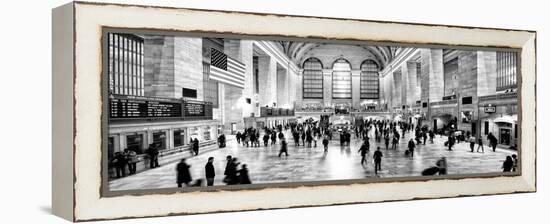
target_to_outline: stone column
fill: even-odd
[[[402,74],[400,70],[397,70],[392,73],[393,77],[392,98],[393,106],[401,108],[402,104]]]
[[[164,97],[171,98],[175,96],[174,89],[174,37],[164,36],[146,36],[144,39],[144,88],[145,96],[156,97]]]
[[[406,105],[410,106],[411,104],[408,102],[413,98],[409,95],[411,92],[409,88],[409,85],[410,81],[408,68],[407,63],[403,63],[401,66],[401,85],[402,83],[400,90],[401,88],[401,101],[400,101],[402,105]]]
[[[352,106],[355,108],[359,108],[361,102],[360,93],[360,85],[361,81],[360,80],[361,70],[352,70],[351,72],[352,92]]]
[[[322,74],[323,72],[323,102],[324,106],[331,105],[332,103],[332,69],[323,69]]]
[[[258,56],[258,62],[259,74],[258,76],[260,89],[259,94],[259,102],[261,107],[267,106],[272,107],[274,102],[276,102],[277,92],[276,88],[277,88],[276,82],[277,70],[277,65],[275,59],[271,57],[267,56]]]
[[[295,106],[300,107],[300,109],[303,102],[303,69],[301,69],[297,72],[299,73],[294,73],[291,77],[292,80],[290,85],[293,87],[291,88],[294,93],[293,95],[295,98]]]
[[[247,98],[252,100],[253,96],[253,79],[252,72],[253,68],[252,55],[252,41],[246,40],[238,40],[224,40],[224,53],[230,57],[245,64],[246,68],[244,89],[225,84],[219,89],[224,91],[223,92],[221,100],[223,102],[223,119],[224,129],[230,130],[231,126],[231,123],[237,123],[237,129],[244,129],[244,122],[243,117],[249,117],[254,110],[252,102],[249,105],[246,101]]]
[[[441,101],[444,93],[443,72],[443,49],[420,49],[421,57],[421,94],[422,102],[437,102]]]
[[[168,130],[167,137],[168,144],[167,145],[168,149],[173,149],[175,147],[174,144],[174,129],[172,128]]]
[[[276,81],[277,107],[281,107],[284,105],[288,105],[289,88],[288,87],[288,78],[287,69],[277,66],[276,75]]]
[[[174,60],[173,58],[174,66],[174,98],[182,98],[182,88],[194,89],[197,90],[197,96],[195,100],[204,101],[204,89],[202,59],[203,59],[202,52],[202,38],[174,37]]]
[[[406,84],[407,100],[407,104],[410,105],[415,105],[417,100],[420,100],[420,93],[418,88],[416,87],[418,86],[417,79],[417,62],[407,62],[406,64],[408,80]]]
[[[492,95],[496,94],[496,52],[482,51],[477,51],[477,65],[478,63],[477,70],[477,96],[481,96]]]

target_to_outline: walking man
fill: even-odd
[[[472,136],[470,136],[468,141],[470,142],[470,148],[472,153],[474,152],[475,142],[475,138],[472,134]]]
[[[278,157],[282,157],[280,156],[284,153],[287,158],[288,156],[286,139],[285,141],[284,137],[281,141],[281,146],[280,151]]]
[[[362,158],[361,159],[361,165],[362,165],[367,162],[366,157],[366,155],[369,151],[370,143],[368,141],[364,141],[364,143],[363,143],[358,151],[359,152],[360,152]]]
[[[388,150],[389,142],[390,138],[389,140],[389,136],[387,133],[384,138],[386,150]]]
[[[383,155],[381,151],[380,152],[380,147],[377,147],[377,149],[374,153],[373,157],[375,165],[375,174],[377,174],[377,172],[381,170],[381,162]]]
[[[208,161],[205,166],[205,174],[207,182],[207,186],[213,186],[214,182],[215,174],[215,169],[213,165],[214,157],[210,157],[209,156]]]
[[[413,139],[411,138],[408,144],[408,149],[411,157],[415,156],[414,155],[414,148],[416,147]]]
[[[325,135],[324,139],[323,139],[322,143],[324,147],[324,152],[325,154],[328,153],[328,147],[329,141],[327,136]]]
[[[498,142],[495,136],[491,133],[489,133],[488,137],[487,137],[493,150],[494,153],[496,151],[496,147],[498,143]]]

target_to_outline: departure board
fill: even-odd
[[[182,117],[182,103],[169,101],[155,100],[154,99],[126,98],[120,97],[122,98],[110,98],[110,117],[115,119],[120,118],[167,118]]]
[[[205,104],[202,102],[190,101],[186,101],[186,102],[184,105],[184,116],[187,117],[200,117],[205,116]]]

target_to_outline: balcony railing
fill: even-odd
[[[507,93],[491,95],[487,96],[481,96],[478,98],[480,102],[481,101],[489,101],[493,100],[510,99],[517,99],[518,95],[517,92],[510,92],[512,93]]]

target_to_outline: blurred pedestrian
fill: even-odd
[[[176,167],[177,175],[177,183],[178,187],[182,187],[182,184],[186,184],[184,185],[189,186],[189,184],[192,180],[192,178],[189,169],[190,167],[191,166],[186,163],[186,159],[184,158],[178,163]]]
[[[213,186],[214,182],[215,174],[215,169],[213,165],[214,157],[210,157],[209,156],[208,161],[205,166],[205,175],[207,183],[207,186]]]

